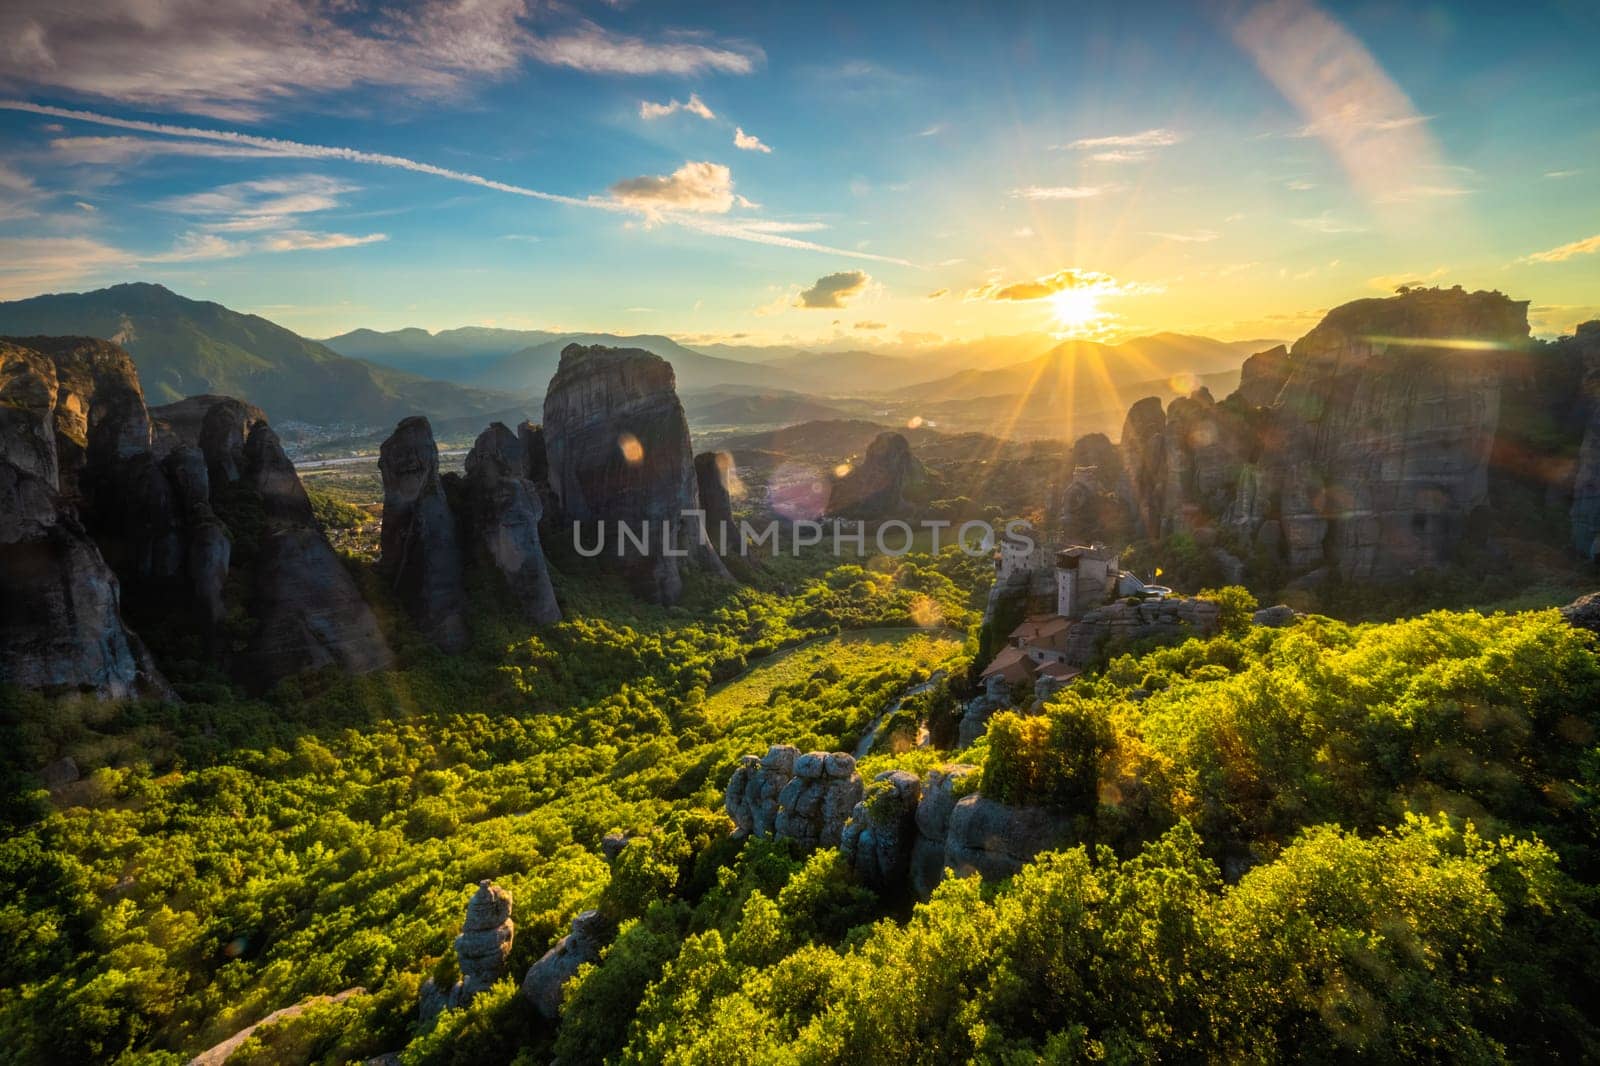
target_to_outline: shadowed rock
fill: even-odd
[[[466,1006],[480,993],[487,990],[504,975],[514,939],[515,924],[511,917],[513,900],[509,893],[485,878],[468,902],[461,932],[454,941],[461,978],[449,991],[439,990],[429,978],[421,991],[420,1016],[425,1023],[444,1009],[458,1009]]]
[[[628,576],[637,592],[653,602],[674,604],[682,594],[682,564],[692,562],[723,576],[727,571],[700,539],[699,523],[688,514],[698,509],[698,494],[687,422],[676,392],[672,366],[648,351],[570,344],[562,351],[559,365],[546,393],[543,426],[551,487],[565,521],[579,524],[592,535],[603,525],[607,539],[602,556]],[[618,522],[650,540],[645,552],[628,543],[618,558]]]
[[[928,479],[926,470],[913,454],[908,441],[899,433],[883,432],[873,440],[860,461],[831,485],[826,515],[865,520],[905,517],[921,502]]]
[[[400,600],[422,633],[439,647],[452,651],[464,649],[468,642],[463,553],[460,546],[456,519],[452,512],[439,474],[437,449],[428,420],[420,415],[403,419],[381,446],[379,465],[385,492],[381,539],[380,569],[388,576]]]
[[[523,443],[504,425],[496,422],[479,435],[465,463],[470,526],[480,554],[498,571],[528,621],[538,624],[554,623],[561,618],[539,534],[542,507],[536,485],[525,477],[526,466]]]
[[[265,523],[256,564],[253,610],[256,630],[242,661],[246,678],[262,688],[300,672],[333,666],[354,674],[392,667],[394,659],[371,611],[313,518],[310,502],[274,431],[263,422],[253,427],[244,450],[244,480],[259,496]]]
[[[917,813],[921,783],[915,774],[900,769],[879,773],[867,788],[863,799],[855,805],[842,831],[839,845],[841,853],[863,883],[880,891],[896,889],[905,884],[917,835]]]
[[[827,753],[818,751],[800,755],[793,763],[794,775],[783,787],[778,798],[778,809],[774,824],[774,835],[795,840],[804,850],[838,846],[846,823],[863,794],[863,785],[853,757],[843,752]]]
[[[583,964],[598,962],[600,951],[613,931],[612,924],[599,911],[587,910],[573,918],[570,932],[527,970],[520,994],[529,1001],[544,1019],[554,1022],[560,1015],[562,988]]]

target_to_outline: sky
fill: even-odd
[[[1600,6],[1589,2],[1465,4],[1264,2],[972,4],[542,3],[537,0],[432,0],[402,5],[345,0],[9,0],[0,10],[0,299],[143,280],[268,317],[309,337],[365,328],[492,326],[669,334],[689,341],[894,349],[1034,331],[1112,339],[1169,329],[1230,339],[1298,337],[1329,307],[1415,282],[1497,289],[1531,302],[1534,332],[1550,336],[1600,313]]]

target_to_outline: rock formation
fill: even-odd
[[[773,745],[764,756],[746,754],[734,771],[725,790],[725,807],[735,826],[735,836],[742,838],[746,836],[769,837],[774,835],[780,794],[794,775],[794,764],[800,753],[792,745]]]
[[[543,510],[536,484],[528,479],[523,442],[504,425],[497,422],[481,433],[466,460],[468,524],[481,555],[495,567],[527,620],[538,625],[559,621],[561,617],[540,540],[539,528]]]
[[[675,391],[673,367],[650,351],[570,344],[563,351],[545,397],[543,427],[551,488],[565,522],[579,523],[591,538],[603,527],[606,539],[602,557],[617,562],[641,595],[657,603],[675,603],[682,593],[681,562],[696,562],[715,573],[727,573],[700,537],[700,524],[690,513],[700,509],[687,421]],[[619,522],[649,542],[644,551],[618,537]]]
[[[794,775],[780,792],[774,826],[775,835],[795,840],[805,849],[839,845],[847,819],[863,795],[863,786],[852,756],[842,752],[829,753],[811,752],[794,759]]]
[[[46,479],[0,459],[0,681],[55,694],[86,692],[101,698],[170,697],[170,690],[136,635],[127,629],[120,614],[120,584],[71,508],[64,503]]]
[[[549,463],[543,426],[524,420],[517,428],[518,441],[521,447],[524,467],[522,476],[532,484],[538,493],[545,520],[550,521],[558,518],[558,507],[550,484]]]
[[[705,452],[696,456],[694,461],[700,505],[705,515],[705,534],[710,545],[725,561],[734,557],[742,557],[753,564],[757,561],[755,556],[741,556],[739,544],[739,530],[734,520],[732,509],[733,487],[735,479],[733,456],[727,452]]]
[[[954,804],[949,816],[945,835],[944,864],[960,877],[975,872],[987,879],[1010,877],[1042,850],[1069,844],[1073,828],[1071,820],[1048,808],[1010,806],[974,793]]]
[[[428,420],[420,415],[403,419],[380,447],[379,467],[384,487],[380,569],[388,577],[399,599],[423,635],[448,652],[462,650],[468,643],[463,555],[458,538],[457,520],[452,512],[439,474],[437,449]]]
[[[1582,371],[1580,388],[1581,406],[1584,416],[1581,440],[1573,474],[1570,513],[1572,543],[1579,555],[1592,560],[1600,560],[1600,321],[1592,321],[1579,326],[1568,346],[1573,349]]]
[[[1188,598],[1146,599],[1136,605],[1120,600],[1089,611],[1068,628],[1064,653],[1068,664],[1076,666],[1087,666],[1105,654],[1109,648],[1147,640],[1173,641],[1214,635],[1220,629],[1220,607],[1214,601]]]
[[[905,517],[924,499],[928,476],[921,462],[915,458],[905,437],[896,432],[883,432],[873,440],[860,461],[832,484],[825,514],[829,516],[868,520]]]
[[[449,991],[437,989],[430,978],[422,989],[420,1013],[425,1023],[443,1010],[465,1007],[478,994],[487,990],[505,974],[507,961],[513,945],[515,925],[511,917],[513,900],[509,893],[485,878],[468,902],[461,932],[454,941],[460,978]]]
[[[559,1017],[563,987],[582,965],[599,961],[600,951],[612,932],[612,925],[598,910],[583,911],[573,919],[570,932],[529,968],[521,988],[521,996],[530,1001],[543,1019],[554,1021]]]
[[[1560,609],[1565,620],[1573,626],[1588,630],[1600,637],[1600,592],[1593,592],[1580,597]]]
[[[1359,300],[1336,309],[1289,350],[1278,348],[1253,355],[1244,366],[1239,390],[1219,405],[1203,389],[1162,411],[1158,398],[1141,399],[1128,412],[1120,448],[1123,470],[1120,494],[1142,537],[1190,532],[1205,543],[1225,534],[1238,552],[1263,551],[1280,559],[1291,574],[1334,572],[1349,580],[1390,580],[1450,562],[1464,537],[1472,514],[1489,503],[1489,462],[1495,445],[1506,361],[1528,344],[1527,305],[1490,292],[1455,290],[1412,290],[1388,299]]]
[[[959,799],[955,792],[978,768],[965,764],[955,764],[929,771],[922,783],[915,816],[916,836],[913,844],[909,869],[910,886],[918,898],[927,899],[944,876],[946,870],[945,843],[948,834],[950,817]]]
[[[899,887],[906,883],[917,833],[917,813],[922,783],[915,774],[902,770],[891,770],[879,774],[853,809],[841,833],[839,845],[841,853],[863,883],[881,891]]]
[[[298,673],[333,666],[353,674],[391,667],[395,661],[371,610],[315,521],[309,500],[274,431],[265,423],[255,424],[244,448],[244,481],[258,496],[265,522],[256,558],[251,612],[256,628],[241,662],[244,679],[261,688]]]

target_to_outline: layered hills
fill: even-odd
[[[425,378],[344,355],[258,316],[240,313],[213,302],[188,299],[156,284],[130,283],[85,293],[58,294],[0,303],[0,334],[19,336],[48,335],[86,335],[113,342],[135,358],[149,401],[163,404],[198,394],[228,395],[256,404],[275,420],[347,425],[390,423],[414,411],[426,410],[435,418],[483,417],[515,407],[517,397]]]

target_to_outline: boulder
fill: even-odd
[[[601,950],[614,930],[611,923],[598,911],[588,909],[573,918],[570,932],[529,968],[521,987],[521,995],[530,1001],[543,1019],[554,1021],[560,1016],[562,988],[583,964],[598,962]]]
[[[41,480],[53,490],[59,489],[55,418],[58,387],[55,365],[46,355],[15,344],[0,341],[0,459]]]
[[[535,624],[551,624],[561,618],[539,534],[542,506],[536,485],[525,477],[524,448],[517,435],[500,423],[494,423],[479,436],[465,463],[470,528],[479,551],[499,573],[527,620]]]
[[[1300,615],[1292,608],[1284,604],[1279,604],[1257,610],[1252,616],[1253,624],[1265,627],[1278,628],[1293,625]]]
[[[795,763],[801,754],[791,745],[773,745],[764,756],[745,755],[734,771],[725,790],[725,808],[735,826],[735,837],[742,838],[746,836],[771,837],[775,831],[780,794],[794,775]]]
[[[1088,611],[1068,629],[1064,653],[1068,664],[1081,667],[1090,665],[1110,649],[1136,641],[1157,640],[1171,642],[1214,635],[1220,630],[1220,607],[1211,600],[1185,598],[1146,599],[1136,604],[1119,601]]]
[[[896,432],[883,432],[872,441],[862,458],[846,474],[833,480],[825,513],[829,516],[865,520],[908,517],[920,503],[925,503],[928,475],[920,461],[915,458],[905,437]]]
[[[804,850],[838,846],[846,823],[863,794],[863,784],[852,756],[843,752],[830,753],[812,752],[795,758],[793,766],[794,775],[780,790],[773,830],[776,836],[792,839]]]
[[[468,643],[463,553],[459,544],[456,518],[452,512],[439,474],[437,449],[428,420],[420,415],[403,419],[380,447],[379,467],[384,488],[380,565],[410,617],[427,638],[446,651],[461,651]]]
[[[1600,635],[1600,591],[1580,597],[1561,609],[1561,613],[1569,624]]]
[[[627,576],[639,594],[655,603],[676,603],[682,592],[682,564],[694,562],[724,577],[727,572],[701,539],[699,524],[689,513],[700,509],[687,421],[678,397],[672,365],[649,351],[570,344],[562,351],[558,368],[546,392],[543,425],[551,488],[565,521],[581,524],[590,540],[603,529],[606,549],[598,556]],[[647,541],[643,552],[619,536],[619,523]]]

